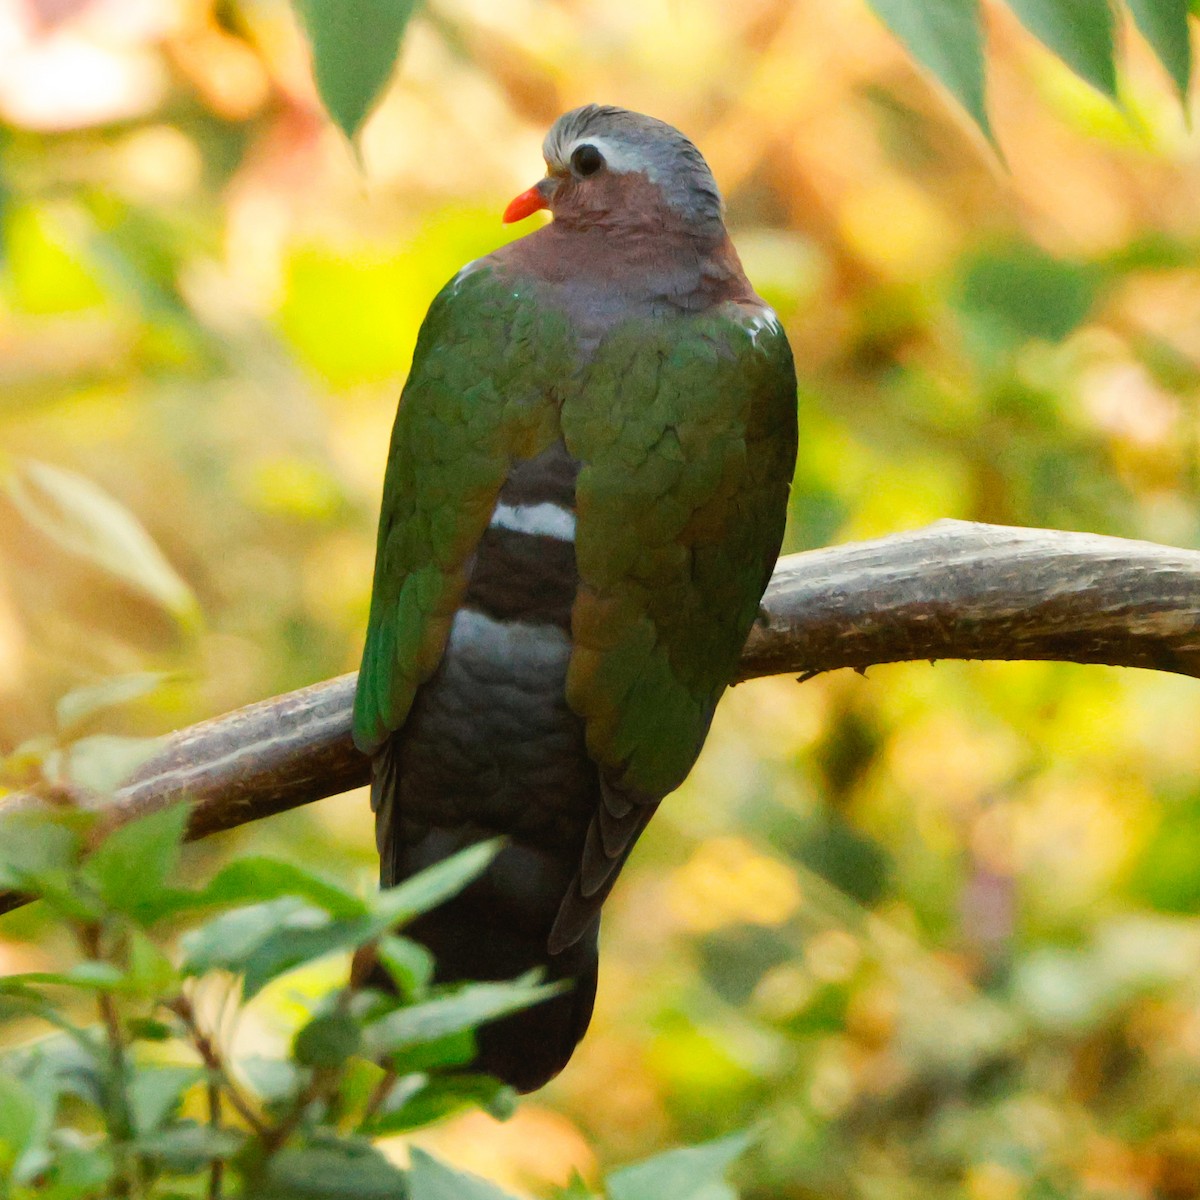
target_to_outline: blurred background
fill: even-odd
[[[355,668],[365,626],[378,498],[393,410],[428,301],[461,264],[515,234],[498,223],[505,201],[541,176],[540,138],[559,112],[592,99],[635,107],[679,125],[702,147],[728,197],[730,224],[751,278],[785,320],[800,367],[801,449],[787,550],[906,530],[942,517],[1077,529],[1200,547],[1200,151],[1164,73],[1126,28],[1121,112],[1072,76],[997,6],[989,10],[991,112],[1006,166],[857,0],[432,0],[409,28],[398,75],[362,138],[362,168],[316,104],[304,43],[284,0],[0,0],[0,746],[13,787],[35,750],[77,739],[78,771],[95,780],[118,774],[137,739]],[[441,1154],[519,1190],[758,1123],[763,1135],[740,1177],[749,1197],[1184,1200],[1200,1188],[1200,684],[1164,675],[1062,665],[936,664],[745,684],[727,696],[697,771],[660,812],[607,908],[598,1015],[572,1066],[504,1125],[476,1113],[420,1137]],[[366,796],[355,792],[194,847],[188,868],[198,873],[250,846],[304,859],[368,886],[375,866]],[[0,924],[0,968],[37,969],[58,935],[30,910]]]

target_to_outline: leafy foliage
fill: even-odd
[[[608,1183],[610,1200],[636,1200],[651,1196],[664,1200],[736,1200],[735,1194],[723,1179],[730,1164],[746,1150],[750,1140],[747,1135],[734,1135],[706,1145],[668,1152],[650,1161],[622,1169],[611,1176]]]
[[[316,82],[327,111],[349,139],[355,137],[393,72],[407,25],[420,0],[294,0],[310,41]]]
[[[18,514],[39,531],[79,557],[85,558],[160,604],[186,627],[194,627],[200,618],[196,599],[134,517],[88,480],[51,464],[32,461],[5,469],[0,461],[0,488],[7,493]]]
[[[362,642],[381,470],[396,399],[428,301],[464,263],[496,247],[502,203],[537,172],[546,120],[578,100],[631,97],[694,135],[727,193],[731,233],[752,279],[786,324],[802,373],[802,438],[788,549],[903,530],[942,517],[1060,526],[1200,546],[1197,157],[1146,23],[1162,18],[1181,62],[1179,0],[1125,6],[1113,27],[1124,113],[1053,60],[988,0],[989,111],[1011,165],[1001,173],[907,69],[895,41],[865,5],[437,4],[415,19],[402,70],[359,136],[369,187],[316,107],[299,25],[283,2],[143,5],[20,2],[47,23],[7,29],[0,91],[0,428],[4,477],[40,461],[87,481],[137,525],[205,612],[194,628],[92,537],[112,546],[105,519],[81,527],[43,487],[28,488],[41,521],[0,493],[0,734],[5,786],[83,778],[99,791],[145,752],[144,738],[353,667]],[[1145,671],[942,663],[737,687],[724,702],[696,777],[664,805],[607,908],[600,1010],[570,1070],[496,1126],[513,1101],[465,1070],[472,1035],[457,1033],[397,1053],[410,1082],[382,1103],[364,1140],[407,1135],[521,1193],[584,1172],[566,1195],[583,1200],[598,1190],[596,1168],[753,1126],[763,1132],[736,1175],[759,1199],[1188,1197],[1200,1179],[1196,1004],[1200,693],[1192,683]],[[219,1016],[231,976],[215,965],[240,940],[352,921],[375,855],[365,797],[351,794],[192,846],[170,885],[207,892],[212,905],[159,919],[127,914],[130,968],[81,952],[43,902],[4,918],[0,970],[62,978],[6,999],[6,1037],[58,1029],[61,1054],[13,1091],[11,1142],[23,1145],[23,1092],[61,1096],[56,1196],[106,1191],[97,1076],[67,1025],[95,1031],[98,994],[130,1008],[131,1108],[149,1130],[199,1063],[174,1013],[151,1013],[114,982],[189,967],[199,1015],[271,1120],[313,1062],[341,1059],[347,1026],[319,1002],[344,983],[346,949],[301,964],[240,1007],[237,1039]],[[95,910],[68,889],[41,842],[92,836],[66,821],[61,833],[8,828],[0,858],[86,922]],[[202,1161],[211,1151],[204,1079],[188,1086],[157,1154]],[[431,999],[429,956],[390,932],[376,951],[409,1003]],[[277,1194],[341,1160],[299,1141],[280,1152]],[[79,87],[45,55],[85,49],[121,87]],[[378,1075],[353,1053],[345,1069],[347,1104],[360,1105]],[[208,1188],[203,1174],[170,1180],[179,1195]]]
[[[986,135],[992,136],[985,103],[983,37],[979,0],[868,0],[872,8],[905,44],[916,59],[954,95]],[[1023,25],[1081,78],[1111,99],[1117,100],[1116,40],[1114,36],[1114,11],[1107,0],[1006,0]],[[1192,69],[1187,0],[1128,0],[1129,13],[1176,85],[1181,97],[1186,97]]]
[[[1188,0],[1125,0],[1138,28],[1151,46],[1175,83],[1181,97],[1186,97],[1192,70],[1192,53],[1188,27]]]
[[[1108,97],[1115,98],[1117,93],[1117,76],[1115,60],[1114,11],[1106,4],[1095,4],[1085,0],[1009,0],[1009,5],[1027,28],[1066,63],[1078,75]]]
[[[905,44],[916,59],[946,85],[989,138],[991,131],[985,104],[984,55],[978,0],[930,0],[929,4],[917,0],[871,0],[874,10]]]
[[[356,137],[395,66],[405,30],[419,0],[293,0],[309,35],[317,84],[328,113],[349,138]],[[979,0],[867,0],[874,11],[906,46],[913,57],[948,89],[989,139],[994,138],[986,105],[984,35]],[[1114,101],[1118,100],[1116,16],[1118,6],[1106,0],[1005,0],[1024,26],[1083,80]],[[1186,98],[1192,67],[1187,0],[1124,0],[1134,23],[1172,79],[1182,99]]]
[[[410,1131],[473,1105],[503,1116],[512,1112],[512,1095],[494,1080],[457,1071],[473,1054],[473,1032],[480,1024],[540,1000],[548,993],[533,978],[505,984],[438,985],[410,966],[421,958],[393,927],[463,887],[485,867],[496,847],[472,848],[409,882],[399,902],[396,890],[363,897],[299,866],[265,858],[234,862],[202,889],[179,889],[173,883],[186,821],[185,805],[131,822],[89,849],[94,818],[29,812],[0,823],[0,842],[7,850],[7,882],[36,896],[72,933],[77,953],[64,969],[11,974],[0,979],[0,1029],[44,1023],[57,1032],[19,1044],[0,1060],[0,1191],[13,1198],[174,1197],[205,1185],[209,1196],[356,1198],[501,1196],[493,1187],[418,1153],[407,1173],[372,1145],[373,1139]],[[279,1059],[242,1063],[232,1056],[207,1001],[215,991],[244,1007],[264,988],[284,986],[296,970],[337,955],[333,986],[306,999]],[[709,1196],[708,1177],[732,1160],[733,1150],[689,1176],[664,1163],[677,1200]],[[615,1175],[612,1195],[620,1200],[648,1200],[663,1194],[648,1163],[646,1177]],[[385,967],[402,962],[402,987],[382,989],[367,969],[378,957]],[[164,931],[184,919],[191,926],[176,957],[163,942]]]

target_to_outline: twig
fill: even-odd
[[[372,1092],[365,1106],[362,1121],[364,1126],[369,1124],[375,1116],[391,1092],[399,1076],[393,1067],[386,1067],[383,1075]]]
[[[327,1068],[313,1068],[312,1074],[285,1117],[267,1131],[261,1140],[261,1149],[264,1160],[269,1158],[283,1148],[299,1126],[308,1108],[322,1096],[331,1080],[336,1078],[336,1073]]]
[[[222,1113],[220,1082],[210,1074],[206,1086],[210,1126],[214,1131],[220,1128]],[[214,1158],[210,1166],[207,1194],[209,1200],[221,1200],[225,1165],[224,1160],[220,1158]]]
[[[100,988],[96,994],[97,1010],[105,1032],[109,1061],[105,1087],[105,1118],[117,1165],[117,1174],[112,1183],[114,1197],[133,1197],[139,1173],[130,1151],[130,1145],[134,1132],[127,1087],[128,1076],[125,1040],[117,1007],[111,992]],[[77,933],[80,946],[89,959],[99,962],[103,956],[101,927],[93,922],[78,926]]]
[[[188,1032],[196,1051],[210,1073],[220,1083],[234,1108],[257,1137],[265,1138],[271,1127],[261,1118],[227,1069],[220,1051],[214,1041],[198,1022],[194,1007],[187,996],[179,995],[165,1005],[180,1018]],[[212,1095],[210,1082],[210,1104]]]
[[[300,1124],[308,1108],[318,1100],[324,1100],[327,1108],[326,1124],[335,1125],[338,1118],[336,1110],[337,1087],[340,1077],[339,1071],[326,1067],[314,1067],[307,1083],[298,1096],[287,1115],[274,1126],[262,1140],[263,1157],[268,1158],[282,1149]],[[351,978],[337,993],[334,1000],[334,1014],[344,1017],[349,1013],[354,995],[359,984],[355,981],[352,962]]]

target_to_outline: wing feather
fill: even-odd
[[[404,722],[417,688],[434,673],[442,656],[453,617],[464,596],[471,557],[487,525],[503,481],[516,460],[536,456],[558,437],[557,388],[578,355],[564,314],[527,289],[517,289],[486,262],[451,282],[435,299],[423,325],[394,426],[386,470],[368,631],[355,699],[354,736],[359,749],[374,755]]]
[[[635,843],[657,809],[657,802],[646,796],[629,796],[601,781],[602,801],[596,818],[589,827],[579,872],[575,876],[561,905],[549,937],[548,948],[553,955],[572,945],[592,929],[602,907]],[[610,834],[615,835],[611,845],[605,845],[602,827],[610,821]],[[626,809],[625,817],[612,817],[613,808]]]
[[[602,342],[578,393],[564,403],[562,421],[567,447],[583,464],[577,486],[577,561],[582,581],[571,620],[574,644],[568,675],[568,702],[584,718],[589,752],[600,768],[603,798],[586,837],[579,873],[559,913],[550,942],[564,947],[589,928],[623,864],[662,797],[681,784],[699,753],[716,705],[732,676],[780,547],[796,450],[796,381],[789,347],[780,328],[738,305],[696,316],[682,333],[679,318],[636,322]]]

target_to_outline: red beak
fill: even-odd
[[[505,210],[502,219],[504,223],[511,223],[525,219],[537,211],[549,208],[549,196],[555,187],[551,179],[544,179],[512,200]]]

